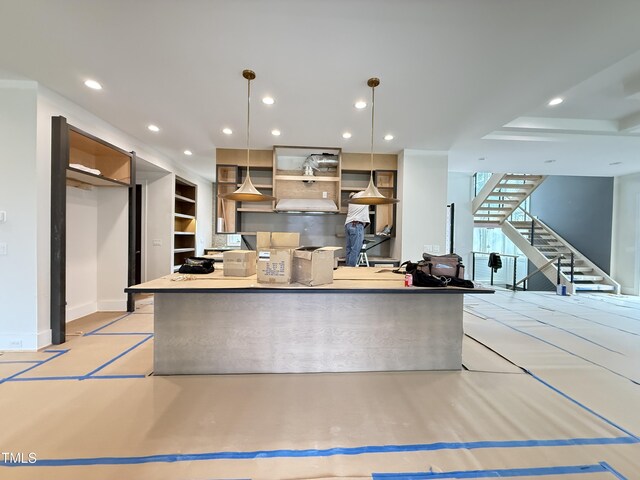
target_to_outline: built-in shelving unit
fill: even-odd
[[[69,125],[68,130],[68,141],[69,147],[68,162],[66,166],[66,176],[70,184],[78,183],[104,187],[130,187],[132,177],[132,155],[96,137]]]
[[[176,176],[175,181],[174,233],[173,263],[175,271],[183,264],[188,257],[195,256],[196,252],[196,229],[197,195],[197,186]]]

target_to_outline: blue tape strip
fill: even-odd
[[[10,381],[17,377],[42,365],[68,352],[70,350],[45,350],[46,353],[54,353],[56,354],[45,360],[40,361],[36,364],[29,367],[6,378],[0,379],[0,384],[5,382]]]
[[[96,333],[91,335],[94,336],[110,336],[125,335],[123,336],[130,335],[149,335],[153,336],[154,334],[150,332],[115,332],[111,333]]]
[[[612,467],[606,462],[600,462],[600,464],[603,468],[611,473],[617,478],[620,480],[626,480],[628,479]]]
[[[90,377],[99,371],[103,369],[125,355],[144,343],[154,337],[150,334],[148,337],[142,340],[126,350],[107,362],[85,375],[82,379],[85,379]]]
[[[484,478],[509,477],[537,476],[560,475],[587,474],[607,471],[601,464],[595,464],[593,465],[563,466],[549,467],[524,468],[484,470],[441,472],[395,473],[375,473],[371,476],[373,480],[387,479],[402,480],[446,479],[461,479]]]
[[[127,317],[133,313],[134,312],[127,312],[127,313],[120,317],[96,329],[83,335],[84,336],[89,336],[93,335],[97,332],[98,332],[123,319]]]
[[[598,363],[592,361],[587,358],[570,351],[564,348],[537,336],[513,326],[507,323],[502,321],[495,318],[489,318],[492,320],[513,330],[536,339],[544,343],[554,347],[567,353],[571,355],[581,359],[591,364],[602,368],[616,375],[626,379],[634,383],[634,384],[638,384],[637,381],[613,370],[605,366]]]
[[[265,450],[242,452],[217,452],[186,454],[173,454],[127,457],[103,457],[59,459],[39,459],[35,464],[20,464],[0,463],[0,466],[22,466],[26,467],[53,466],[122,465],[168,462],[198,461],[228,459],[286,458],[325,457],[340,455],[353,455],[444,450],[507,448],[521,448],[598,445],[634,444],[639,443],[637,439],[629,437],[616,437],[612,438],[586,438],[542,440],[497,441],[461,442],[443,442],[428,444],[392,445],[353,447],[340,447],[325,449],[290,450],[286,449],[278,450]]]
[[[15,382],[43,381],[77,380],[93,380],[116,379],[141,378],[146,378],[147,375],[141,374],[126,374],[122,375],[99,375],[88,377],[88,378],[83,375],[81,376],[62,376],[42,377],[20,378],[16,378],[6,381]]]
[[[532,377],[552,390],[595,416],[611,426],[619,430],[639,442],[640,442],[640,438],[622,427],[613,422],[576,400],[571,397],[550,384],[532,372],[528,370],[526,370]]]

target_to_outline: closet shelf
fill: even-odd
[[[176,194],[175,196],[176,200],[178,200],[195,204],[196,202],[195,200],[191,198],[185,197],[181,195]]]

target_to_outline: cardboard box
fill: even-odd
[[[280,249],[265,249],[258,251],[257,272],[257,279],[259,283],[282,284],[287,284],[291,283],[292,277],[292,261],[293,249],[284,248]]]
[[[300,245],[299,240],[300,234],[296,232],[257,232],[257,244],[256,249],[257,251],[275,248],[296,248]]]
[[[335,252],[342,249],[340,247],[301,247],[293,251],[293,282],[299,283],[310,286],[315,286],[333,283],[334,257]]]
[[[251,250],[233,250],[223,252],[223,270],[224,276],[246,277],[254,275],[256,272],[256,252]]]
[[[292,270],[293,252],[299,245],[299,233],[279,232],[257,232],[257,279],[259,283],[284,284],[289,284],[292,280]]]

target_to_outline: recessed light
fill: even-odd
[[[610,165],[619,165],[623,163],[620,161],[615,161],[617,162],[612,162],[608,164]]]
[[[263,103],[267,105],[271,105],[274,104],[275,101],[274,100],[272,97],[264,97],[262,100]]]
[[[485,161],[485,157],[480,157],[479,156],[478,161]]]
[[[89,79],[84,82],[85,86],[95,90],[100,90],[102,89],[102,85],[98,82],[94,80],[90,79]]]
[[[357,101],[354,106],[358,109],[362,109],[366,108],[367,104],[365,101]]]
[[[191,156],[192,154],[193,153],[189,150],[184,150],[184,155]]]
[[[547,164],[556,162],[556,160],[554,159],[548,159],[550,160],[545,160],[544,163],[548,163]]]
[[[222,131],[223,133],[227,135],[230,135],[234,132],[229,128],[224,128]]]
[[[271,131],[271,134],[274,136],[280,136],[281,134],[280,130],[276,129],[275,129]]]
[[[348,139],[351,138],[352,134],[349,132],[344,132],[342,135],[342,136],[344,139]]]
[[[563,98],[559,97],[556,97],[548,102],[548,105],[551,106],[555,106],[560,104],[563,102]]]
[[[384,140],[389,141],[394,139],[394,136],[390,134],[388,134],[384,136]]]
[[[150,131],[155,132],[159,132],[159,127],[153,124],[151,124],[147,127]]]

